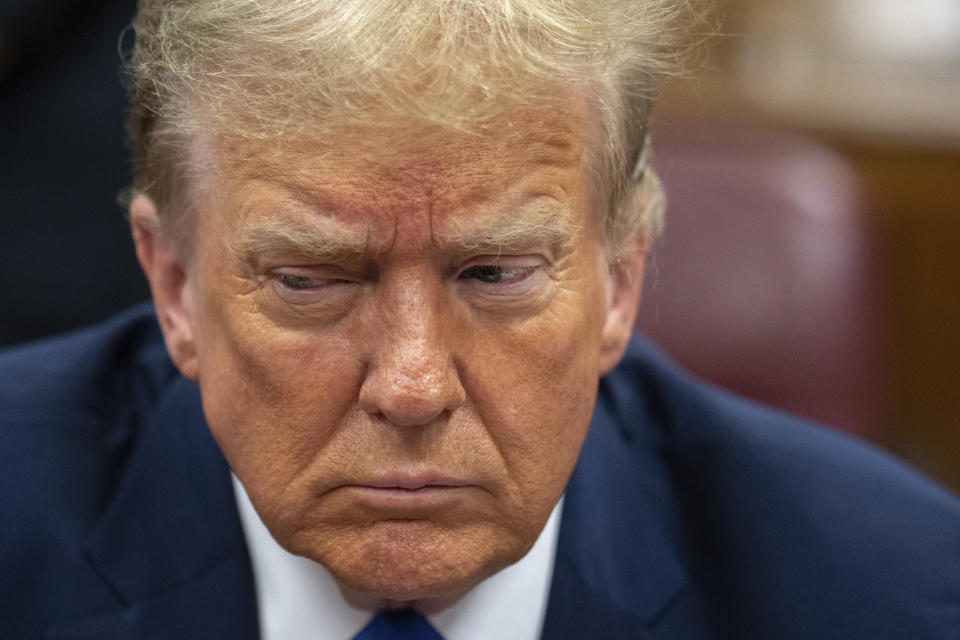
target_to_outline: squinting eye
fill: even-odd
[[[292,267],[274,270],[265,278],[262,301],[265,306],[287,318],[295,321],[306,320],[326,323],[337,321],[349,312],[362,290],[362,279],[355,277],[336,268],[335,267]]]
[[[272,275],[272,288],[281,299],[289,303],[300,304],[328,303],[342,299],[344,294],[354,289],[351,285],[355,284],[356,280],[342,273],[331,270],[322,270],[292,269],[288,271],[275,271]]]
[[[309,290],[317,285],[314,280],[306,276],[287,273],[280,273],[277,277],[278,282],[289,289],[297,291],[302,291]]]
[[[524,280],[535,272],[537,268],[532,266],[510,267],[506,267],[498,265],[475,265],[464,270],[459,276],[460,279],[470,280],[471,279],[490,284],[511,283],[515,283]]]

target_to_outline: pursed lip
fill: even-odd
[[[374,489],[414,491],[425,489],[448,489],[467,487],[474,484],[464,480],[437,474],[418,474],[416,475],[391,475],[350,483],[349,486]]]
[[[455,508],[468,498],[480,485],[450,476],[433,474],[402,474],[364,478],[341,486],[342,496],[349,500],[354,513],[363,513],[365,508],[374,517],[385,517],[405,519],[414,518],[428,518],[435,514]]]

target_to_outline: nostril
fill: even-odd
[[[410,427],[425,426],[439,422],[441,423],[449,421],[453,412],[449,409],[444,409],[438,413],[417,415],[403,414],[393,411],[389,412],[379,411],[368,413],[373,421],[397,426]]]

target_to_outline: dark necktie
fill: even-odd
[[[410,610],[380,612],[355,636],[354,640],[444,640],[422,615]]]

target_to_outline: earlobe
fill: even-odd
[[[607,307],[601,342],[599,364],[599,372],[601,376],[613,369],[621,361],[633,330],[642,289],[645,260],[649,244],[646,235],[639,233],[624,244],[617,258],[609,262]]]
[[[173,243],[162,234],[155,206],[148,196],[140,194],[133,199],[129,209],[131,229],[138,259],[149,283],[159,323],[171,358],[183,375],[196,380],[198,371],[192,319],[187,298],[189,293],[187,271]]]

